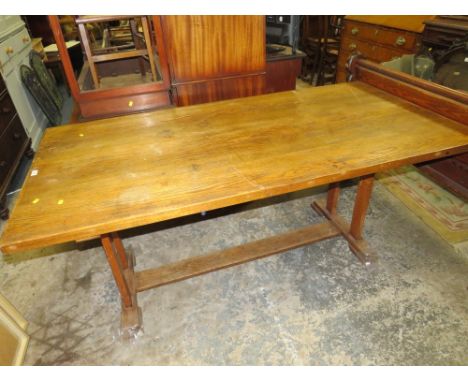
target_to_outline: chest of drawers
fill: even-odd
[[[347,16],[345,19],[342,34],[337,69],[337,82],[342,82],[346,81],[347,74],[346,69],[346,62],[351,55],[358,53],[371,60],[377,62],[384,62],[403,55],[417,52],[421,46],[421,33],[424,27],[424,21],[434,18],[433,16]]]
[[[21,81],[20,68],[23,64],[29,66],[29,54],[32,49],[32,42],[24,23],[19,16],[0,16],[0,74],[2,77],[10,98],[13,103],[19,118],[28,135],[32,140],[33,147],[37,147],[39,141],[48,122],[46,117],[37,103],[27,90]]]
[[[0,218],[8,218],[8,210],[6,207],[6,192],[9,184],[20,162],[22,156],[27,151],[31,141],[27,135],[20,120],[14,105],[6,88],[4,81],[0,75]]]

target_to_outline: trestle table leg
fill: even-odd
[[[326,202],[318,201],[313,202],[312,208],[332,222],[342,235],[348,242],[350,250],[356,255],[361,262],[367,265],[376,261],[376,255],[369,247],[366,241],[363,239],[362,234],[365,218],[371,195],[374,177],[372,174],[360,178],[354,207],[352,220],[350,225],[336,212],[339,193],[339,188],[337,183],[331,184],[328,193]]]
[[[142,327],[142,317],[141,310],[138,306],[137,301],[135,282],[134,263],[134,258],[126,253],[121,240],[117,233],[105,234],[101,236],[101,242],[121,297],[122,303],[121,328],[125,337],[131,336]]]

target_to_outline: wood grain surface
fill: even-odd
[[[203,81],[195,81],[178,84],[174,86],[177,102],[177,106],[186,106],[209,102],[213,102],[228,99],[244,97],[263,94],[265,93],[265,74],[247,75],[221,78]]]
[[[265,46],[265,16],[229,15],[177,15],[175,16],[162,16],[162,29],[167,48],[167,54],[175,103],[179,106],[184,106],[248,96],[265,94],[266,51]]]
[[[243,74],[265,72],[265,32],[265,16],[215,15],[175,15],[175,16],[162,16],[162,23],[173,83],[203,80]]]
[[[408,163],[414,163],[468,151],[468,126],[453,121],[361,82],[348,83],[163,110],[47,129],[31,167],[38,175],[29,174],[0,241],[0,248],[7,253],[75,240],[84,240],[106,233],[290,192],[373,173]]]

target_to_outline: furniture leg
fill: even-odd
[[[135,46],[136,49],[140,49],[142,48],[141,41],[140,41],[138,36],[138,32],[135,19],[130,19],[129,24],[130,24],[130,28]],[[140,56],[138,59],[140,68],[140,72],[142,76],[145,76],[146,74],[145,66],[144,62],[144,58]]]
[[[105,234],[101,236],[101,242],[121,297],[122,303],[121,326],[124,336],[129,337],[142,326],[142,317],[141,310],[138,306],[136,293],[135,282],[134,263],[133,256],[128,256],[117,233]]]
[[[128,262],[127,255],[123,246],[122,242],[120,238],[116,233],[112,233],[111,236],[113,245],[115,250],[119,256],[120,262],[122,269],[127,269],[128,267]]]
[[[323,84],[323,73],[324,67],[325,53],[324,49],[323,44],[320,44],[320,58],[317,67],[316,71],[317,73],[317,77],[316,86],[322,86]]]
[[[312,71],[310,80],[309,84],[314,85],[314,81],[315,75],[317,72],[321,58],[321,46],[320,42],[318,42],[318,46],[316,47],[314,57],[314,61],[312,67]]]
[[[362,232],[364,224],[365,218],[369,203],[373,186],[374,176],[373,174],[361,178],[359,182],[353,213],[352,221],[351,223],[350,232],[353,237],[358,240],[362,240]]]
[[[312,208],[317,212],[325,217],[339,230],[341,234],[348,242],[350,249],[363,264],[368,265],[376,261],[377,256],[369,247],[367,243],[362,237],[362,231],[372,189],[374,174],[362,177],[359,182],[351,225],[345,219],[336,213],[336,208],[338,199],[339,187],[335,184],[331,184],[327,197],[327,201],[316,201],[312,203]]]
[[[145,16],[141,18],[143,31],[146,44],[147,54],[148,52],[148,57],[151,69],[152,77],[152,81],[157,81],[156,71],[155,66],[153,50],[151,35],[151,33],[149,27],[148,18]]]
[[[336,213],[340,190],[339,183],[334,183],[330,184],[327,196],[327,202],[326,207],[328,211],[332,214]]]
[[[95,88],[99,88],[99,79],[94,61],[93,56],[91,49],[85,24],[80,23],[78,26],[79,31],[80,35],[88,62],[91,74],[95,87]]]

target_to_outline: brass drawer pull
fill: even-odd
[[[359,33],[359,29],[357,27],[353,27],[355,28],[352,28],[351,33],[353,35],[357,35]]]
[[[24,36],[22,39],[23,43],[28,43],[30,40],[28,37]]]
[[[401,36],[400,36],[396,39],[395,43],[396,45],[401,46],[405,45],[406,41],[405,37]]]
[[[354,43],[350,43],[352,44],[349,44],[349,49],[351,50],[355,50],[357,47],[358,46]]]
[[[1,114],[8,114],[13,110],[9,107],[2,107],[1,112]]]
[[[5,50],[7,54],[12,54],[14,51],[15,50],[11,47],[7,47]]]

